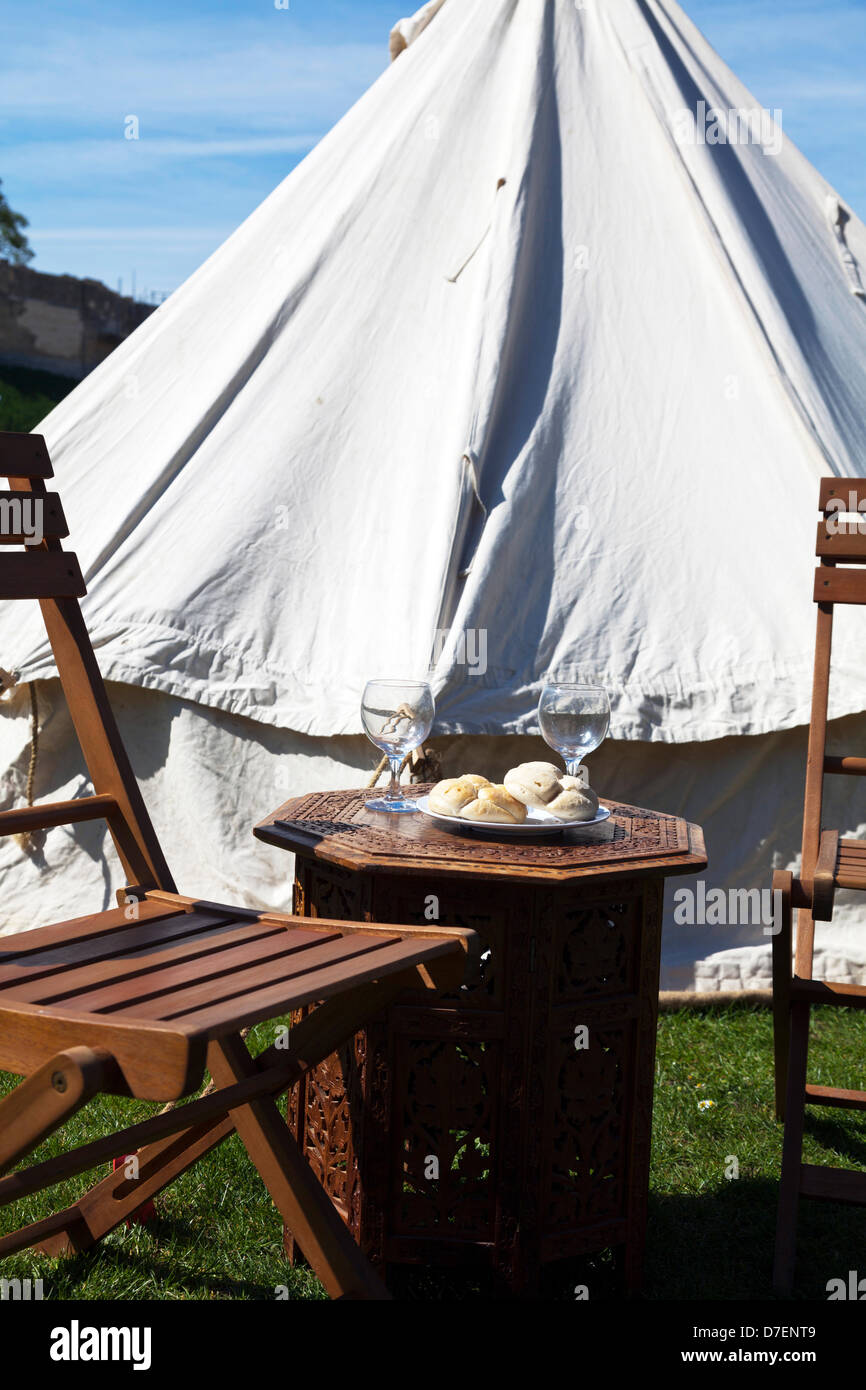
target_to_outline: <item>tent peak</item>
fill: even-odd
[[[399,20],[391,30],[389,49],[392,62],[415,41],[443,6],[446,0],[430,0],[412,16]]]

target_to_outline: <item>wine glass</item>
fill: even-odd
[[[362,721],[368,738],[386,754],[391,768],[390,784],[384,797],[366,801],[367,808],[375,811],[412,812],[417,810],[416,803],[402,797],[398,776],[406,754],[423,743],[431,728],[436,710],[430,685],[422,681],[377,679],[368,682],[363,693],[361,708]]]
[[[610,717],[609,699],[605,688],[547,679],[543,688],[538,707],[538,717],[541,733],[547,744],[564,758],[569,776],[581,779],[581,760],[602,743],[608,732]]]

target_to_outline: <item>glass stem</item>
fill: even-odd
[[[568,775],[575,778],[580,778],[580,770],[582,758],[565,758]]]
[[[401,800],[400,781],[400,773],[402,765],[402,755],[398,754],[396,755],[388,755],[388,759],[391,771],[391,777],[389,786],[386,795],[386,799],[390,801]]]

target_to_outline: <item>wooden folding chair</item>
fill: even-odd
[[[129,881],[116,908],[0,939],[0,1068],[26,1076],[0,1106],[0,1186],[2,1206],[125,1154],[138,1157],[101,1181],[72,1206],[0,1239],[0,1257],[33,1245],[47,1254],[78,1252],[92,1245],[236,1130],[281,1214],[332,1297],[388,1298],[387,1292],[297,1148],[277,1107],[277,1098],[407,988],[451,989],[462,981],[479,944],[473,931],[353,924],[232,908],[177,894],[114,722],[77,599],[86,591],[78,563],[60,544],[67,531],[58,495],[45,491],[53,470],[42,437],[0,433],[0,474],[9,478],[12,491],[2,492],[3,542],[21,545],[27,538],[14,523],[17,503],[41,512],[45,538],[40,545],[0,551],[0,598],[38,598],[72,718],[95,791],[91,797],[0,812],[0,835],[104,818]],[[125,1130],[12,1173],[13,1166],[98,1093],[170,1102],[196,1093],[208,1068],[217,1090]],[[283,1039],[253,1058],[241,1036],[243,1029],[315,1002],[319,1005]]]
[[[821,481],[814,600],[818,606],[812,706],[808,750],[800,876],[777,870],[772,883],[782,908],[780,929],[773,939],[773,990],[776,1111],[785,1124],[773,1285],[782,1294],[792,1289],[795,1258],[798,1197],[866,1204],[866,1172],[802,1164],[802,1145],[806,1104],[866,1110],[866,1092],[807,1084],[807,1064],[811,1006],[822,1003],[858,1009],[866,1006],[866,987],[812,979],[815,922],[832,920],[836,888],[866,890],[866,842],[840,839],[839,831],[822,828],[824,775],[866,775],[866,757],[827,755],[826,747],[832,636],[835,604],[866,604],[866,569],[847,567],[866,564],[866,514],[860,523],[843,519],[852,513],[866,512],[866,479],[828,479]],[[792,919],[797,910],[796,957],[792,973]]]

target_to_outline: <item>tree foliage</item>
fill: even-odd
[[[17,265],[23,265],[30,261],[34,254],[29,245],[24,229],[29,225],[27,219],[21,214],[14,211],[9,205],[2,191],[2,180],[0,180],[0,260],[5,260]]]

